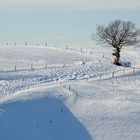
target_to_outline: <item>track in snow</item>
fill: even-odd
[[[109,73],[112,71],[112,67],[108,66],[104,67],[102,64],[89,63],[85,64],[74,64],[69,66],[65,66],[60,68],[49,70],[36,70],[31,72],[25,73],[24,71],[18,72],[14,72],[14,76],[12,72],[11,73],[7,73],[10,78],[4,81],[2,80],[0,83],[0,98],[1,98],[6,95],[11,94],[15,92],[31,88],[37,86],[41,85],[39,84],[50,83],[48,84],[58,81],[64,82],[68,82],[70,80],[77,80],[93,78],[97,77],[98,74],[103,73]],[[19,77],[18,75],[19,73]],[[16,74],[16,78],[15,76]],[[1,76],[2,78],[2,75]]]

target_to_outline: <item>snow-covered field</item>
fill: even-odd
[[[140,140],[140,68],[140,48],[127,48],[127,50],[122,50],[122,61],[131,63],[131,67],[124,67],[112,65],[111,60],[112,49],[99,47],[99,48],[84,49],[76,48],[70,49],[35,46],[1,46],[0,49],[0,124],[0,140]]]

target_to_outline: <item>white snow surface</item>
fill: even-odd
[[[1,46],[0,49],[0,124],[0,140],[140,140],[140,68],[140,48],[127,48],[121,52],[121,61],[132,65],[128,67],[116,66],[111,63],[112,59],[111,58],[112,48],[102,48],[104,47],[83,49],[73,48],[69,49],[37,46]]]

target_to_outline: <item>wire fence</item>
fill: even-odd
[[[43,66],[37,66],[34,64],[29,64],[27,68],[23,67],[20,67],[17,65],[12,66],[10,69],[0,70],[0,73],[6,72],[10,72],[25,71],[33,70],[50,69],[55,69],[60,68],[60,69],[65,65],[66,68],[67,66],[68,65],[64,64],[58,66],[54,65],[56,66],[52,66],[50,65],[49,67],[47,63],[44,64],[41,65]],[[140,68],[136,67],[129,67],[126,69],[127,68],[122,68],[119,70],[115,70],[111,72],[107,72],[99,73],[95,75],[92,77],[91,78],[91,79],[96,77],[97,78],[101,80],[102,79],[108,76],[108,77],[110,76],[111,78],[115,78],[117,76],[125,76],[125,75],[139,71],[140,71]],[[93,49],[79,48],[74,48],[70,47],[67,45],[65,49],[68,50],[76,52],[76,51],[82,53],[93,55],[95,54]],[[99,64],[103,63],[102,59],[103,60],[111,62],[111,59],[107,57],[103,54],[100,54],[98,61]],[[24,46],[28,46],[30,44],[27,42],[25,42]],[[48,46],[48,43],[46,42],[45,41],[44,46]],[[37,42],[35,46],[39,46],[39,42],[38,44]],[[15,41],[14,45],[16,46],[17,44]],[[9,44],[10,43],[6,43],[7,47]],[[87,78],[86,80],[88,80]]]
[[[80,81],[84,82],[82,81],[88,82],[94,80],[102,80],[110,78],[116,78],[120,76],[126,76],[130,74],[138,73],[140,72],[140,68],[136,67],[127,67],[129,68],[124,67],[123,69],[123,67],[117,70],[114,70],[105,72],[101,72],[93,74],[92,77],[86,77],[82,79],[68,80],[68,82],[64,81],[66,80],[61,80],[61,79],[56,83],[60,86],[64,85],[62,86],[69,91],[73,92],[76,96],[77,95],[79,91],[73,88],[71,83],[69,82]],[[41,67],[39,67],[33,64],[28,65],[28,67],[26,68],[21,68],[17,66],[19,65],[13,65],[11,69],[7,70],[0,70],[0,73],[9,72],[27,71],[41,70],[54,69],[62,69],[64,65],[66,66],[64,67],[69,67],[69,65],[63,64],[61,65],[56,65],[52,66],[47,64],[48,63],[43,63]],[[68,46],[64,49],[72,51],[76,51],[80,53],[91,54],[89,55],[94,55],[94,53],[93,49],[89,49],[77,48],[71,48]],[[103,65],[101,64],[105,62],[103,61],[107,61],[111,62],[111,59],[107,57],[103,54],[100,54],[98,61],[98,64]],[[125,98],[128,99],[128,96],[127,93]],[[26,47],[28,44],[29,43],[26,43]],[[45,45],[47,46],[47,42]],[[16,42],[15,45],[17,45]],[[39,46],[39,44],[36,45]]]
[[[11,69],[9,68],[10,69],[0,70],[0,73],[9,72],[14,72],[25,71],[29,71],[40,70],[44,70],[47,69],[45,70],[49,69],[51,70],[52,69],[59,69],[63,67],[63,65],[57,65],[51,66],[53,65],[48,66],[45,64],[44,66],[40,66],[38,67],[33,64],[32,64],[26,68],[25,67],[23,68],[19,67],[16,65],[14,65]]]

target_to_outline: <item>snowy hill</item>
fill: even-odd
[[[121,60],[124,62],[128,62],[132,65],[129,67],[116,66],[111,64],[112,58],[110,48],[93,48],[89,49],[73,48],[69,49],[37,46],[30,47],[20,46],[5,46],[0,48],[0,128],[0,139],[5,140],[32,140],[30,139],[39,140],[37,139],[46,140],[113,140],[133,140],[140,140],[140,89],[139,85],[140,81],[140,50],[137,48],[129,48],[126,50],[122,50],[122,56]]]

